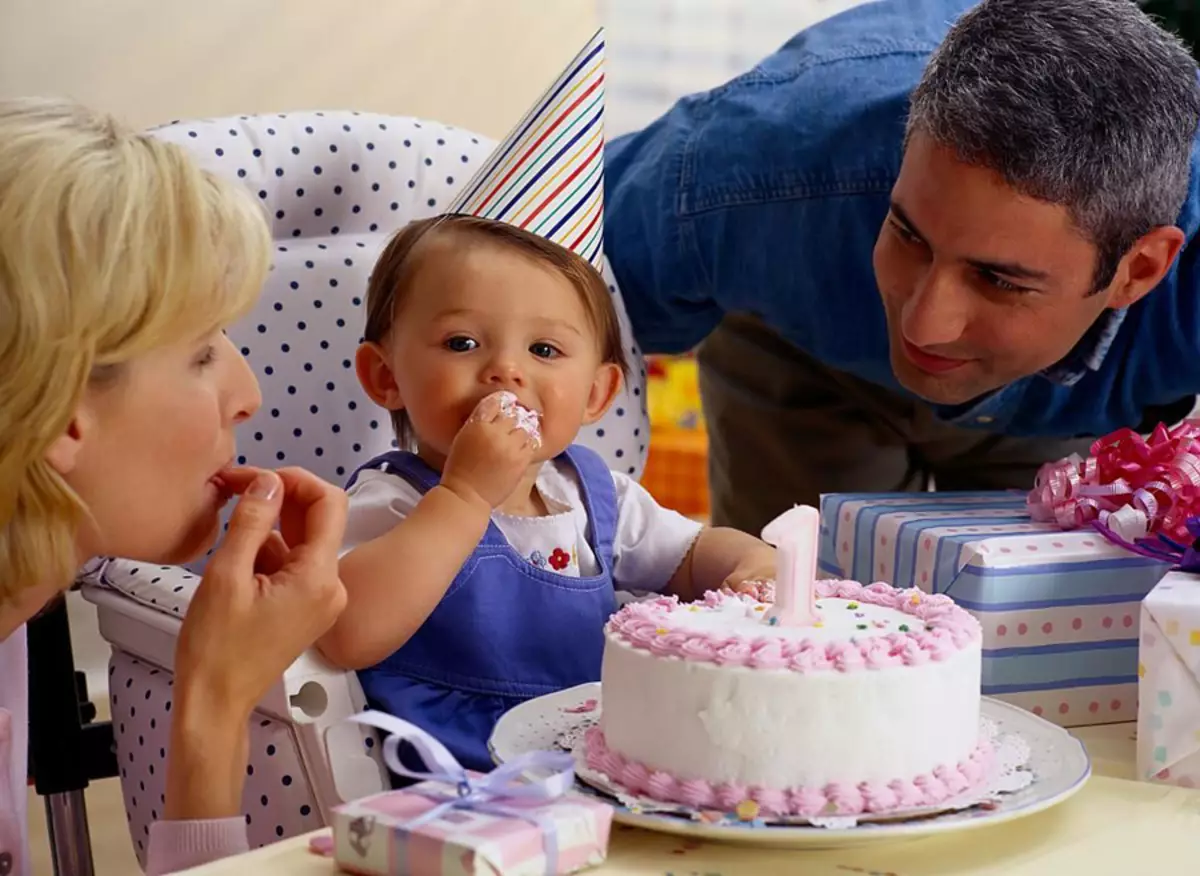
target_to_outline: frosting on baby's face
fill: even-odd
[[[540,418],[537,412],[529,409],[520,404],[515,394],[505,389],[489,396],[497,399],[502,415],[514,419],[518,428],[526,432],[529,436],[535,448],[540,448],[542,443],[540,429]]]

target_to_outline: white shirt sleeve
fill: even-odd
[[[661,507],[641,485],[626,475],[613,471],[612,475],[617,496],[618,518],[614,544],[614,583],[617,589],[660,592],[665,588],[704,526],[672,510]]]
[[[423,496],[405,479],[384,471],[363,471],[354,486],[348,491],[348,513],[343,545],[339,553],[339,558],[358,546],[384,535],[410,514]]]

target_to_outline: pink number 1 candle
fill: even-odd
[[[762,539],[777,548],[777,570],[775,586],[775,604],[766,615],[776,624],[790,626],[807,626],[817,622],[814,593],[819,531],[819,512],[811,506],[796,506],[769,523],[762,531]]]

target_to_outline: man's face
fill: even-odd
[[[961,404],[1061,361],[1111,302],[1109,289],[1090,296],[1098,250],[1073,226],[1066,208],[1020,195],[993,171],[961,163],[952,152],[917,131],[910,139],[892,196],[892,206],[875,246],[873,264],[887,318],[892,368],[902,386],[933,403]]]

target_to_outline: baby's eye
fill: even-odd
[[[478,347],[478,343],[474,339],[464,336],[455,336],[448,339],[444,342],[444,346],[449,350],[456,352],[468,352]]]
[[[551,344],[544,342],[538,342],[531,345],[529,349],[532,354],[537,357],[547,359],[552,359],[561,355],[561,351]]]

